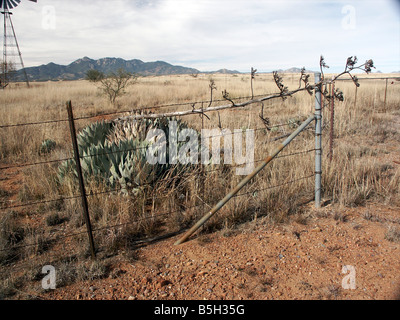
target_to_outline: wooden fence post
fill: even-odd
[[[74,154],[74,158],[76,163],[76,167],[77,171],[80,190],[81,194],[83,214],[84,219],[86,224],[89,241],[92,259],[95,259],[96,257],[94,242],[91,224],[90,219],[86,194],[82,172],[79,153],[78,145],[76,137],[76,133],[74,121],[71,101],[67,101],[67,107],[69,122],[71,137],[73,146]]]

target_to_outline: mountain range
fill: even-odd
[[[103,72],[105,74],[116,71],[121,68],[128,72],[135,73],[143,76],[156,75],[189,74],[197,74],[202,72],[197,69],[173,65],[163,61],[148,62],[144,62],[138,59],[126,60],[119,58],[103,58],[95,60],[88,57],[84,57],[75,61],[68,65],[60,65],[52,62],[45,65],[25,68],[29,81],[67,80],[73,80],[84,79],[88,70],[93,69]],[[232,74],[241,72],[224,69],[217,70],[211,73],[227,73]],[[16,74],[16,81],[24,81],[23,70],[18,70]]]
[[[60,65],[52,62],[45,65],[25,68],[29,81],[69,80],[73,80],[84,79],[88,70],[93,69],[103,72],[105,74],[116,71],[121,68],[129,72],[138,74],[143,76],[158,75],[187,74],[209,73],[232,74],[239,74],[240,72],[235,70],[221,69],[216,71],[202,72],[194,68],[173,65],[163,61],[145,62],[138,59],[126,60],[119,58],[112,58],[108,57],[95,60],[88,57],[84,57],[66,65]],[[285,70],[277,70],[282,73],[298,73],[302,70],[299,68],[292,68]],[[20,81],[24,81],[23,70],[17,70],[15,80]],[[307,72],[313,72],[307,70]]]
[[[179,66],[174,66],[168,63],[162,61],[146,62],[136,59],[130,60],[126,60],[119,58],[103,58],[96,60],[85,57],[75,61],[68,65],[60,65],[52,62],[48,64],[34,67],[24,68],[30,81],[64,80],[76,80],[85,78],[86,72],[91,69],[95,69],[106,74],[117,71],[120,67],[128,72],[135,73],[145,76],[150,75],[186,74],[200,73],[196,69]],[[17,73],[17,80],[23,80],[23,73],[20,69]]]
[[[302,68],[291,67],[293,68],[291,68],[284,70],[281,69],[275,70],[279,73],[301,73]],[[315,73],[315,71],[305,70],[305,73]]]

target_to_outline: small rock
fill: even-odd
[[[148,284],[152,282],[152,279],[148,277],[144,277],[141,281],[142,284]]]
[[[157,287],[160,288],[161,288],[170,284],[171,284],[171,281],[165,279],[161,279],[158,283]]]
[[[310,231],[313,232],[320,232],[323,230],[321,228],[317,227],[314,228]]]
[[[204,271],[200,271],[197,275],[198,276],[203,276],[207,274],[208,274],[208,272],[203,270]]]
[[[128,300],[136,300],[136,297],[132,296],[130,296],[129,295]]]

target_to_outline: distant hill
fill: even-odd
[[[220,69],[219,70],[211,72],[207,72],[209,73],[218,74],[239,74],[240,72],[236,70]]]
[[[278,73],[301,73],[301,68],[293,67],[285,70],[279,69],[275,71],[278,71]],[[307,70],[304,71],[307,73],[315,73],[315,71]]]
[[[66,80],[73,80],[84,79],[88,70],[93,69],[100,71],[106,74],[116,71],[121,68],[129,72],[139,74],[143,76],[149,76],[183,74],[196,74],[200,73],[213,74],[239,74],[240,72],[235,70],[221,69],[214,71],[202,72],[194,68],[172,65],[164,61],[144,62],[138,59],[126,60],[119,58],[112,58],[108,57],[95,60],[88,57],[84,57],[75,61],[68,65],[60,65],[52,62],[44,65],[33,67],[25,68],[27,74],[30,81]],[[294,67],[286,70],[279,69],[278,72],[283,73],[300,73],[302,69]],[[16,72],[16,81],[24,81],[22,69]],[[313,73],[313,71],[306,70],[307,73]]]
[[[86,72],[91,69],[95,69],[106,74],[112,72],[116,72],[120,67],[129,72],[136,73],[144,76],[153,75],[191,74],[201,73],[196,69],[179,66],[175,66],[163,61],[146,62],[136,59],[130,60],[126,60],[119,58],[104,58],[96,60],[85,57],[75,61],[68,65],[60,65],[52,63],[35,67],[30,67],[25,69],[30,81],[64,80],[76,80],[85,78]],[[16,77],[17,76],[16,80],[24,80],[22,70],[18,70]]]

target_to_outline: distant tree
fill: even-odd
[[[97,82],[105,78],[105,76],[103,72],[93,69],[91,69],[86,72],[86,76],[85,79],[91,82]]]
[[[117,98],[126,93],[125,89],[136,82],[137,76],[136,74],[128,72],[121,68],[117,72],[113,72],[109,74],[100,80],[100,88],[102,91],[108,98],[111,103],[114,104]]]

